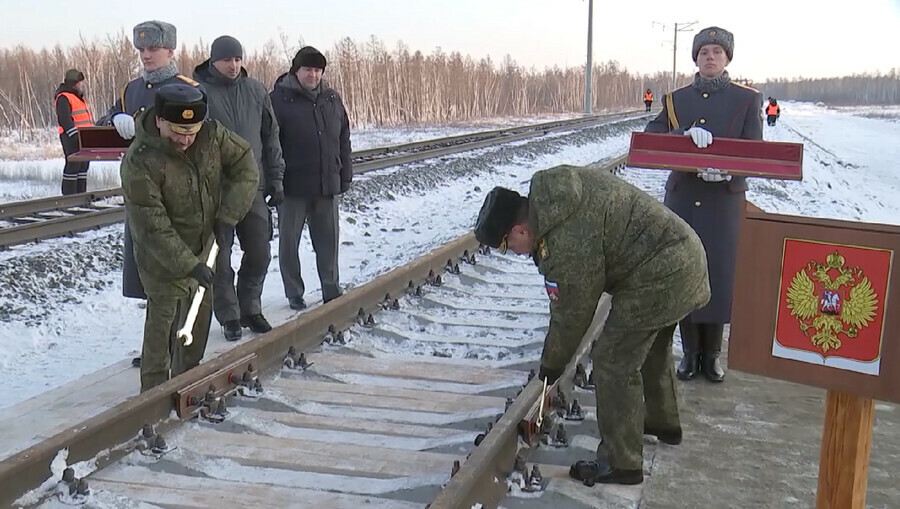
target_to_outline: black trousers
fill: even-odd
[[[62,194],[66,195],[86,192],[87,182],[87,174],[90,162],[79,162],[69,161],[68,157],[78,151],[78,145],[77,136],[68,136],[64,133],[60,133],[60,139],[64,153],[66,157],[66,162],[64,168],[61,189]]]

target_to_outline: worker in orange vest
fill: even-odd
[[[69,160],[69,156],[78,151],[79,147],[77,132],[80,128],[93,125],[93,121],[87,104],[84,98],[85,88],[85,77],[83,73],[75,69],[70,69],[65,74],[63,83],[59,85],[55,97],[55,107],[58,119],[58,130],[66,161],[64,169],[61,189],[63,195],[86,192],[89,162],[77,162]]]
[[[780,115],[780,108],[777,103],[776,99],[769,97],[769,103],[766,107],[767,122],[768,126],[776,126],[776,121]]]
[[[651,111],[651,107],[653,100],[653,95],[650,89],[648,88],[645,93],[644,96],[644,101],[646,108],[647,112]]]

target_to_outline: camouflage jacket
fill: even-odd
[[[529,197],[529,222],[535,234],[536,246],[533,256],[545,281],[551,309],[550,325],[544,346],[542,365],[552,369],[563,369],[578,347],[591,322],[601,296],[605,292],[612,295],[612,309],[604,327],[612,329],[656,329],[676,322],[692,310],[707,303],[710,294],[705,253],[698,237],[685,222],[658,201],[641,190],[607,172],[570,166],[560,166],[535,173],[531,181]]]
[[[186,276],[199,263],[205,263],[207,254],[212,245],[214,225],[217,220],[234,226],[247,213],[256,194],[259,175],[250,145],[216,121],[207,121],[186,153],[175,149],[168,140],[161,137],[155,125],[155,116],[152,106],[138,117],[135,139],[122,161],[120,172],[125,199],[126,212],[134,245],[134,255],[140,277],[148,294],[170,291],[172,283],[185,289],[194,284]]]

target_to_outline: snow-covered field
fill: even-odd
[[[57,239],[0,253],[0,374],[7,390],[0,392],[0,409],[139,353],[144,313],[136,301],[121,298],[121,224],[68,239]],[[359,176],[342,203],[340,270],[343,284],[357,286],[471,229],[485,193],[497,184],[527,192],[527,181],[535,171],[559,164],[593,164],[626,152],[631,131],[643,128],[644,119],[464,154]],[[805,143],[804,181],[793,182],[753,179],[748,198],[767,211],[821,217],[900,224],[900,201],[892,199],[900,190],[897,162],[900,157],[900,122],[870,114],[873,110],[842,110],[785,101],[779,126],[765,129],[765,139]],[[15,163],[0,161],[0,202],[56,194],[62,160]],[[491,128],[499,125],[373,130],[354,134],[354,148],[358,149]],[[277,242],[272,242],[273,259],[263,298],[268,309],[287,309],[277,263]],[[666,171],[626,169],[622,177],[661,199]],[[300,248],[310,301],[318,297],[318,283],[311,246],[306,236]],[[92,184],[117,180],[115,163],[106,163],[93,177]],[[242,253],[234,251],[232,264],[237,265]],[[464,347],[451,355],[465,356]],[[17,174],[17,180],[9,181],[8,174]]]

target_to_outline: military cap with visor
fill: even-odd
[[[481,243],[489,247],[497,249],[505,253],[507,248],[507,237],[512,228],[516,223],[522,206],[527,202],[527,198],[512,190],[498,186],[491,190],[485,199],[476,221],[475,230],[476,239]]]
[[[170,128],[174,133],[184,135],[192,135],[200,131],[207,114],[208,108],[206,95],[201,89],[185,84],[174,83],[162,86],[157,90],[154,100],[155,115],[168,123]]]

